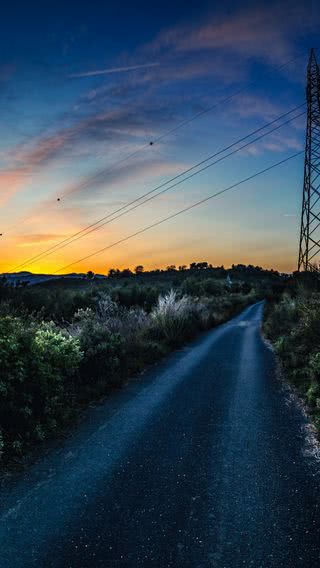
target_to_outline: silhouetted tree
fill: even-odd
[[[208,268],[208,262],[204,261],[202,262],[194,262],[190,264],[190,270],[203,270]]]
[[[137,265],[134,270],[134,271],[136,274],[137,275],[142,274],[144,271],[144,267],[141,265]]]
[[[114,277],[119,275],[120,274],[120,270],[119,269],[111,268],[110,268],[108,273],[108,277]]]
[[[128,268],[126,268],[122,270],[121,275],[123,277],[129,277],[133,275],[132,271]]]

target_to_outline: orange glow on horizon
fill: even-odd
[[[35,274],[56,274],[63,275],[73,273],[86,273],[91,269],[94,273],[107,275],[110,268],[122,270],[129,268],[132,272],[137,265],[143,265],[145,271],[160,269],[165,269],[171,265],[175,265],[177,269],[182,265],[188,266],[193,262],[197,262],[206,261],[214,266],[223,266],[227,268],[234,264],[239,264],[259,266],[266,269],[272,269],[289,273],[296,269],[295,259],[283,258],[273,262],[266,258],[264,262],[258,255],[243,255],[237,258],[227,254],[220,253],[215,255],[210,255],[174,256],[174,252],[170,252],[170,257],[167,261],[161,255],[158,262],[148,260],[147,258],[132,254],[130,256],[130,261],[126,262],[117,262],[116,256],[113,262],[109,257],[107,262],[98,259],[94,259],[79,263],[63,271],[58,271],[62,266],[61,262],[58,264],[53,258],[52,260],[46,259],[46,262],[35,262],[19,269],[17,272],[31,272]],[[12,272],[13,265],[20,263],[11,261],[10,264],[0,262],[0,273]],[[69,264],[66,256],[64,265]],[[174,258],[179,258],[178,262]]]

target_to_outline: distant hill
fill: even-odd
[[[32,285],[44,283],[55,280],[87,280],[87,274],[83,273],[72,273],[64,275],[37,274],[26,271],[14,273],[2,273],[0,277],[5,278],[8,283],[15,286],[23,283],[27,285]],[[106,279],[107,277],[99,274],[95,274],[94,279]]]

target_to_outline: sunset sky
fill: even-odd
[[[5,272],[25,263],[23,269],[40,272],[93,270],[105,274],[111,266],[123,268],[142,264],[148,268],[206,260],[216,265],[243,262],[289,271],[296,268],[303,173],[303,155],[191,211],[65,270],[66,266],[143,228],[304,148],[305,120],[303,116],[243,150],[128,214],[53,254],[34,261],[30,259],[171,178],[201,160],[304,102],[305,94],[305,73],[309,48],[319,46],[320,13],[319,1],[244,1],[209,2],[190,0],[82,2],[20,1],[4,2],[1,11],[0,58],[0,165],[1,241],[0,271]],[[215,108],[182,127],[180,123],[217,104]],[[228,102],[219,102],[233,94]]]

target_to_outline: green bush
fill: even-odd
[[[297,301],[288,295],[284,295],[280,302],[275,304],[268,304],[266,311],[265,332],[271,339],[275,339],[282,335],[284,335],[293,329],[295,325],[299,322],[299,309]]]
[[[0,387],[0,424],[4,437],[4,443],[19,451],[26,442],[46,437],[50,432],[55,430],[65,414],[66,409],[65,398],[72,390],[72,380],[76,375],[82,355],[78,340],[67,336],[57,329],[53,325],[47,326],[30,321],[24,321],[16,317],[5,316],[0,318],[0,368],[1,372]]]
[[[218,296],[224,293],[225,289],[224,282],[211,277],[212,278],[204,278],[200,279],[195,276],[190,276],[183,281],[181,285],[181,293],[187,295],[196,297],[207,296]]]
[[[310,360],[310,364],[312,376],[314,380],[320,383],[320,352],[316,352],[311,356]]]
[[[82,384],[94,394],[100,394],[106,392],[109,387],[121,384],[122,374],[121,362],[125,356],[125,342],[123,337],[118,333],[114,333],[109,330],[100,322],[90,318],[86,322],[80,334],[80,344],[84,354],[81,366],[81,376]]]
[[[269,304],[266,313],[266,321],[264,327],[267,336],[273,341],[286,376],[295,386],[300,394],[307,402],[316,424],[320,427],[320,305],[318,294],[306,293],[305,289],[300,287],[294,290],[294,297],[285,294],[278,302]]]
[[[138,306],[144,309],[149,312],[156,303],[159,295],[162,291],[163,287],[147,285],[142,285],[134,284],[127,286],[123,285],[116,288],[112,291],[112,298],[116,301],[122,306],[129,308]]]

